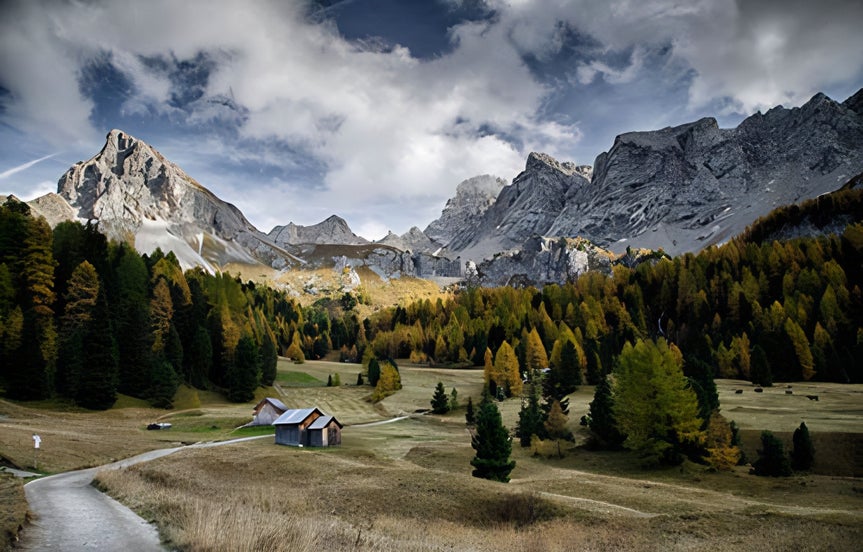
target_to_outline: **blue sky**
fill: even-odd
[[[523,167],[528,153],[540,150],[561,159],[589,165],[621,132],[656,129],[714,115],[725,128],[775,105],[798,106],[820,91],[841,102],[863,86],[863,3],[858,0],[645,1],[629,0],[499,0],[135,1],[7,0],[0,3],[0,192],[31,198],[56,189],[57,180],[70,165],[98,153],[110,128],[120,128],[149,143],[226,201],[236,204],[261,231],[280,223],[314,224],[335,213],[345,218],[356,232],[372,239],[426,225],[438,215],[460,181],[482,173],[513,179]]]

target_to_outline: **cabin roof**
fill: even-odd
[[[287,406],[278,399],[269,397],[267,397],[259,402],[254,409],[256,410],[260,409],[265,403],[270,403],[274,407],[279,410],[283,412],[288,410]]]
[[[311,408],[303,409],[295,409],[287,410],[273,422],[273,425],[289,425],[302,423],[305,420],[313,413],[316,411],[322,415],[322,413],[315,407]]]
[[[322,415],[313,422],[307,429],[314,430],[326,428],[331,422],[335,422],[341,429],[343,427],[341,423],[336,419],[332,416],[328,415]]]

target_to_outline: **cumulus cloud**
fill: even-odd
[[[386,218],[400,232],[433,219],[461,179],[489,172],[511,179],[522,168],[527,153],[536,149],[566,159],[584,136],[575,121],[591,115],[548,112],[549,97],[569,94],[568,86],[638,86],[652,59],[671,59],[677,72],[672,86],[687,86],[690,111],[718,105],[743,114],[784,102],[798,103],[826,85],[858,81],[863,70],[863,36],[856,27],[863,14],[860,1],[696,0],[690,1],[487,0],[488,19],[457,24],[448,31],[452,49],[436,57],[419,60],[407,48],[376,40],[346,41],[325,11],[309,20],[303,2],[199,0],[58,2],[50,0],[5,2],[0,19],[0,83],[9,93],[1,97],[0,121],[55,143],[98,143],[106,129],[93,127],[94,98],[82,93],[82,68],[102,55],[130,84],[122,114],[163,117],[200,133],[195,142],[173,143],[167,148],[205,172],[193,175],[241,208],[264,229],[272,222],[310,224],[335,211],[368,230],[382,229]],[[285,172],[280,176],[250,174],[242,182],[206,168],[217,160],[247,167],[257,164]],[[560,58],[569,60],[554,78],[542,78],[530,64],[555,64]],[[571,56],[573,36],[590,43]],[[460,6],[463,0],[439,0],[443,5]],[[224,134],[208,133],[220,124]],[[201,74],[184,74],[191,67]]]

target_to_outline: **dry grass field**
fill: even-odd
[[[802,420],[810,427],[817,451],[814,473],[778,479],[750,476],[744,466],[731,473],[713,473],[696,464],[644,472],[628,453],[594,452],[574,446],[563,459],[538,459],[516,445],[513,456],[518,463],[507,485],[471,478],[472,451],[462,409],[444,416],[417,414],[428,407],[436,382],[458,390],[461,405],[481,392],[481,371],[401,366],[403,389],[375,406],[366,400],[372,388],[354,386],[359,366],[321,361],[296,365],[280,361],[281,381],[303,381],[301,388],[284,385],[259,392],[278,396],[290,407],[317,405],[346,424],[341,448],[303,449],[277,446],[268,438],[218,448],[192,449],[120,471],[100,472],[98,485],[158,525],[165,541],[182,550],[754,550],[857,550],[863,534],[863,483],[860,479],[863,387],[796,383],[790,396],[780,386],[756,395],[747,382],[717,381],[724,414],[743,428],[746,453],[753,459],[760,429],[769,429],[786,438]],[[0,452],[9,462],[28,469],[32,463],[32,432],[44,437],[39,466],[51,472],[99,464],[150,449],[251,434],[233,429],[251,418],[251,403],[231,406],[212,394],[185,390],[176,411],[153,410],[127,399],[105,414],[0,402]],[[586,436],[577,423],[593,396],[586,386],[571,396],[571,426],[580,445]],[[520,401],[499,402],[506,426],[514,427]],[[159,417],[174,424],[169,431],[145,431],[145,424]],[[342,387],[325,387],[328,374],[339,373]],[[387,424],[364,425],[402,415],[410,417]],[[818,394],[818,402],[804,397]]]

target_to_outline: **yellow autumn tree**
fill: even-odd
[[[728,422],[718,411],[714,411],[709,420],[706,435],[706,448],[708,455],[704,458],[712,468],[721,471],[729,471],[735,466],[740,458],[741,452],[738,447],[732,445],[732,434],[730,426]]]
[[[494,363],[495,381],[504,388],[505,393],[509,396],[521,395],[522,389],[522,382],[518,358],[514,350],[507,341],[503,341],[495,356]]]

